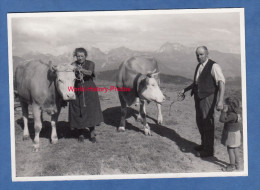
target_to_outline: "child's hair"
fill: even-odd
[[[234,97],[229,97],[225,99],[226,104],[229,105],[232,110],[230,110],[238,114],[239,110],[240,104],[238,99]]]

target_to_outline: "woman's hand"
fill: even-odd
[[[85,75],[90,76],[92,75],[92,71],[87,70],[82,68],[83,67],[78,67],[77,69],[79,73],[81,73]]]

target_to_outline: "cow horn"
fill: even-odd
[[[151,76],[154,76],[159,74],[159,72],[155,72],[157,73],[152,73]]]
[[[153,77],[158,74],[160,73],[155,71],[157,70],[155,69],[152,71],[147,73],[148,78],[149,77]]]

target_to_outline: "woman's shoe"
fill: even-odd
[[[96,137],[91,137],[90,140],[92,143],[96,143],[97,141]]]
[[[80,135],[78,138],[78,142],[82,143],[83,141],[84,143],[84,135]]]

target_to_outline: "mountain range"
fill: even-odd
[[[160,72],[165,75],[174,75],[184,77],[189,79],[193,78],[195,68],[197,64],[195,53],[195,47],[187,47],[181,44],[177,43],[173,43],[167,42],[160,47],[155,51],[151,52],[147,51],[140,51],[132,50],[126,47],[119,47],[111,50],[106,53],[102,52],[99,48],[93,47],[88,50],[88,59],[95,62],[95,69],[97,73],[101,72],[114,70],[118,69],[119,65],[127,58],[133,56],[144,55],[153,56],[157,60],[159,67]],[[210,50],[209,56],[220,65],[224,73],[225,77],[232,78],[241,77],[241,59],[239,54],[224,53],[214,50]],[[65,53],[61,55],[56,56],[49,54],[45,54],[37,52],[30,52],[21,56],[13,56],[13,69],[15,70],[18,65],[23,64],[28,60],[35,59],[41,60],[47,62],[51,61],[55,64],[64,63],[69,63],[74,61],[72,53]]]

